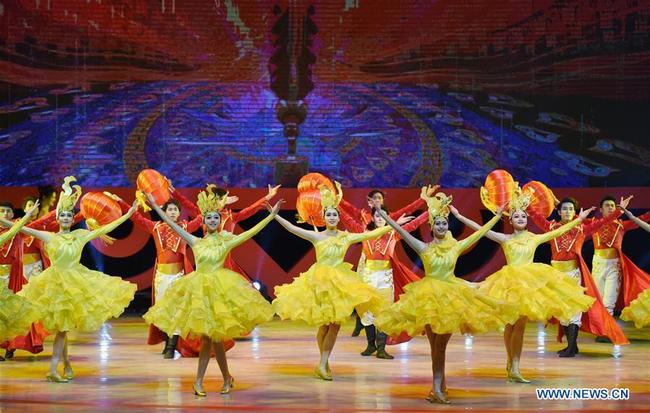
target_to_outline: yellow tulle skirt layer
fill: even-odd
[[[490,331],[501,331],[507,323],[512,323],[518,318],[517,309],[513,306],[500,302],[481,293],[461,279],[439,280],[429,276],[409,284],[404,287],[404,293],[400,295],[399,300],[379,314],[374,323],[378,329],[392,336],[398,335],[405,332],[412,336],[416,336],[422,333],[428,324],[433,332],[437,334],[468,333],[474,334]]]
[[[546,321],[553,318],[566,322],[572,318],[576,313],[587,311],[595,300],[584,293],[585,289],[563,273],[546,264],[534,263],[525,265],[517,266],[507,265],[490,276],[480,284],[479,291],[488,295],[493,298],[516,306],[521,317],[525,316],[532,321]]]
[[[630,321],[634,322],[636,328],[643,328],[650,325],[650,289],[646,289],[633,300],[628,307],[624,308],[621,314],[621,320]]]
[[[21,296],[15,294],[9,289],[4,286],[0,286],[0,343],[14,338],[20,335],[24,335],[29,331],[31,324],[39,320],[39,314],[36,308]]]
[[[216,341],[221,341],[247,334],[259,324],[269,321],[274,315],[271,305],[240,275],[223,267],[210,272],[198,270],[178,280],[168,289],[163,298],[157,301],[144,316],[145,320],[170,335],[180,331],[182,337],[199,337],[205,335]]]
[[[344,263],[334,266],[316,263],[305,272],[296,277],[292,283],[275,287],[276,298],[273,302],[273,307],[275,311],[282,319],[301,320],[310,325],[317,326],[335,323],[340,324],[350,316],[352,311],[356,309],[358,314],[364,314],[367,310],[377,314],[384,305],[384,300],[377,290],[365,283],[356,273],[352,271],[350,263]]]
[[[46,329],[51,332],[76,330],[86,332],[98,330],[104,322],[111,318],[119,316],[133,299],[137,286],[118,277],[91,270],[80,264],[71,267],[65,268],[53,266],[43,271],[38,277],[35,277],[18,293],[23,296],[39,310],[41,314],[40,320]]]

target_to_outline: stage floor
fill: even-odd
[[[192,387],[197,363],[196,359],[163,360],[158,346],[145,345],[146,327],[140,318],[122,318],[107,324],[98,334],[73,334],[70,348],[76,377],[72,383],[58,384],[45,382],[51,339],[38,357],[18,351],[14,359],[0,363],[0,412],[52,411],[79,412],[98,411],[177,411],[204,410],[287,412],[341,411],[345,412],[386,411],[474,410],[479,411],[506,409],[510,411],[555,410],[596,410],[647,411],[650,407],[650,330],[636,330],[627,324],[625,330],[633,344],[619,348],[608,344],[595,343],[592,336],[581,334],[579,343],[581,354],[573,359],[559,359],[554,352],[563,346],[555,342],[555,328],[544,329],[535,324],[528,325],[525,339],[522,372],[533,384],[514,384],[505,382],[505,351],[499,333],[472,337],[452,336],[447,353],[447,381],[452,406],[433,405],[424,400],[431,387],[431,367],[427,339],[420,336],[409,343],[390,347],[395,360],[383,360],[358,355],[365,348],[365,337],[350,338],[352,323],[343,326],[331,360],[334,382],[317,380],[312,373],[318,357],[314,336],[316,330],[298,323],[273,321],[257,328],[249,338],[241,341],[228,353],[231,372],[237,381],[232,394],[223,396],[218,393],[222,383],[216,361],[211,360],[204,386],[209,395],[206,399],[193,396]],[[537,399],[535,388],[629,388],[630,400],[582,401],[542,401]]]

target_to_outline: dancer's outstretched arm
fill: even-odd
[[[315,231],[309,230],[304,229],[293,224],[279,215],[275,214],[274,219],[290,232],[300,237],[313,243],[323,239],[323,236],[319,233]]]
[[[172,181],[168,178],[167,179],[168,185],[168,189],[172,197],[178,201],[181,204],[182,208],[186,210],[190,218],[195,218],[200,215],[201,215],[200,210],[196,204],[195,204],[182,194],[172,185]]]
[[[638,226],[648,232],[650,232],[650,224],[639,217],[634,216],[630,211],[624,208],[624,211],[628,218]],[[647,213],[643,215],[642,216],[642,217],[647,214]]]
[[[477,231],[481,229],[481,225],[466,217],[460,214],[458,210],[452,205],[450,205],[449,208],[451,212],[459,221],[473,229]],[[484,235],[489,239],[498,243],[503,243],[508,239],[508,235],[494,231],[490,230]]]
[[[140,228],[147,232],[153,231],[155,224],[153,221],[144,216],[137,210],[131,217],[134,224]],[[119,196],[106,191],[103,193],[116,201],[119,205],[123,214],[127,213],[130,208],[130,205],[122,200]]]
[[[343,201],[342,199],[339,205],[339,214],[341,223],[345,226],[348,231],[355,233],[360,233],[365,232],[366,228],[359,216],[353,216],[345,209],[341,207]]]
[[[498,208],[495,216],[478,230],[464,239],[459,241],[459,246],[462,252],[464,251],[473,245],[481,239],[501,218],[504,210],[506,206],[501,206],[503,207]]]
[[[266,202],[270,202],[272,198],[276,196],[279,189],[281,185],[272,186],[268,184],[268,191],[267,195],[266,195],[247,207],[239,211],[240,212],[233,213],[232,218],[235,224],[247,219],[257,212],[264,208]]]
[[[397,231],[401,238],[412,248],[418,253],[423,252],[426,248],[427,244],[411,235],[408,231],[403,228],[394,220],[383,210],[380,210],[380,213],[385,220],[386,220],[387,224]]]
[[[424,207],[426,210],[426,203],[422,198],[418,198],[418,199],[398,210],[391,213],[389,216],[395,220],[403,215],[410,215],[418,209]],[[440,187],[440,185],[427,185],[427,195],[430,197],[434,196],[436,192]]]
[[[48,242],[51,238],[51,233],[47,231],[36,230],[25,226],[20,226],[19,231],[25,234],[36,238],[44,242]],[[8,228],[12,228],[14,226],[14,222],[1,218],[0,219],[0,225]],[[35,213],[31,208],[28,212]],[[28,213],[22,218],[28,217]]]
[[[620,199],[619,208],[617,208],[615,212],[610,214],[606,217],[596,218],[588,218],[583,221],[582,229],[585,236],[590,236],[598,231],[602,227],[614,221],[620,217],[629,204],[630,200],[634,197],[631,195],[626,198],[622,197]]]
[[[345,213],[349,215],[355,219],[360,219],[360,218],[362,214],[362,209],[358,208],[354,205],[349,202],[344,198],[342,198],[339,204],[339,206],[341,214],[345,212]]]
[[[415,218],[411,217],[407,217],[403,215],[395,221],[399,224],[408,232],[412,232],[416,230],[428,221],[428,211],[425,211]],[[405,221],[399,221],[402,217]]]
[[[554,230],[541,234],[536,234],[536,238],[538,245],[542,244],[560,236],[573,228],[582,222],[596,207],[592,207],[586,210],[581,209],[577,219],[563,225]]]
[[[116,228],[131,217],[137,209],[137,201],[135,201],[131,207],[127,212],[119,218],[92,231],[88,231],[84,236],[84,239],[87,241],[100,237],[107,234]]]
[[[284,201],[280,199],[272,208],[267,202],[267,208],[270,212],[268,216],[258,223],[253,227],[246,231],[240,234],[234,236],[228,240],[228,247],[233,248],[241,244],[247,240],[251,238],[262,230],[277,214],[281,206]]]
[[[24,226],[36,212],[38,209],[38,201],[36,201],[34,205],[29,209],[21,219],[14,223],[10,221],[4,220],[3,225],[5,222],[10,223],[10,229],[4,233],[0,235],[0,248],[8,241],[14,237]]]
[[[382,227],[373,229],[375,230],[368,231],[361,233],[354,233],[350,234],[349,240],[350,244],[352,244],[380,237],[385,234],[391,231],[390,226],[386,226]]]
[[[154,197],[149,193],[146,194],[149,203],[161,218],[166,223],[178,234],[191,246],[195,244],[199,239],[183,229],[168,216],[164,212],[156,203]]]

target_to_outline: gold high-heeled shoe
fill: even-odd
[[[64,370],[64,375],[63,377],[68,380],[73,380],[74,378],[74,373],[71,367],[65,367]]]
[[[220,392],[222,394],[228,394],[234,386],[235,380],[233,376],[230,376],[229,380],[224,382],[224,383]]]
[[[326,371],[330,376],[331,374],[331,368],[330,370],[329,362],[327,362],[326,365]]]
[[[46,379],[48,382],[61,383],[67,383],[69,380],[60,376],[58,373],[49,373],[46,375]]]
[[[531,381],[526,379],[522,376],[520,372],[508,372],[507,382],[524,383],[531,383]]]
[[[193,391],[196,396],[202,397],[206,397],[207,395],[208,394],[204,391],[199,391],[196,386],[196,384],[194,384],[193,387]]]
[[[433,391],[432,390],[426,398],[426,400],[430,402],[430,403],[447,404],[451,404],[451,402],[447,399],[445,394],[437,394]]]
[[[334,380],[333,379],[332,375],[328,372],[327,371],[323,372],[320,368],[321,367],[317,366],[314,371],[315,375],[319,378],[323,380],[330,381]]]

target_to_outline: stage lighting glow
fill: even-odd
[[[473,344],[473,336],[470,334],[465,334],[464,337],[464,346],[466,350],[472,350]]]
[[[542,323],[538,323],[537,342],[537,354],[544,354],[545,352],[545,341],[546,333],[544,329],[544,325]]]
[[[259,291],[261,288],[261,284],[257,281],[255,281],[252,283],[253,287]]]

